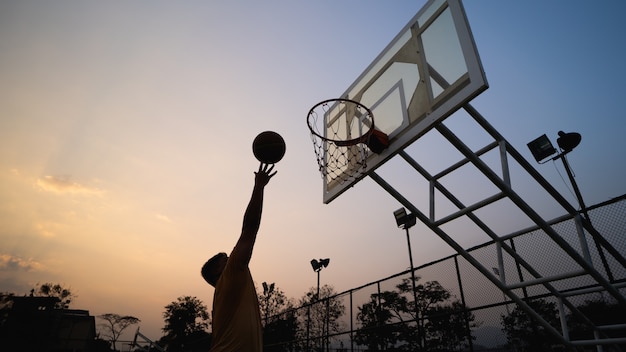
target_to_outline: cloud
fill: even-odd
[[[155,217],[160,220],[165,222],[170,223],[172,222],[170,218],[168,216],[160,214],[155,214]]]
[[[41,224],[36,224],[35,227],[41,236],[45,237],[56,237],[57,234],[60,227],[60,225],[55,223],[39,223]]]
[[[25,259],[18,257],[6,254],[0,254],[0,271],[16,271],[16,270],[29,272],[38,270],[42,268],[42,264],[32,259]]]
[[[100,196],[105,192],[100,189],[86,186],[71,180],[70,176],[45,176],[42,178],[37,179],[36,184],[38,187],[45,191],[61,194],[69,194],[92,195]]]

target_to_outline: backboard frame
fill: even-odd
[[[386,100],[399,99],[399,103],[392,107],[402,120],[382,131],[389,135],[389,147],[379,154],[369,153],[366,170],[352,181],[339,184],[330,182],[323,176],[323,201],[326,205],[375,170],[468,102],[488,88],[487,82],[473,37],[461,0],[429,0],[392,40],[355,81],[340,97],[361,102],[373,110],[377,127],[383,125],[387,116],[376,111],[379,105],[385,104]],[[445,46],[439,46],[434,34],[453,35],[454,38],[447,37]],[[367,95],[371,90],[375,92],[377,87],[383,85],[390,81],[381,95]],[[452,82],[446,82],[446,70],[440,68],[447,65],[452,68]],[[466,67],[455,66],[448,51],[455,51],[463,56],[456,57],[457,63]],[[434,60],[433,56],[443,58],[445,60]],[[406,70],[411,76],[402,75]]]

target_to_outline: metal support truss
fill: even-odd
[[[609,272],[608,278],[593,266],[585,237],[585,232],[619,264],[626,267],[626,259],[593,227],[588,219],[581,216],[577,210],[554,188],[470,105],[466,104],[463,108],[494,140],[479,151],[473,151],[442,123],[435,126],[436,130],[464,156],[464,159],[433,176],[415,160],[403,150],[398,154],[404,160],[429,182],[429,208],[427,212],[422,212],[374,171],[368,175],[405,207],[415,214],[417,218],[480,272],[523,310],[541,324],[544,329],[559,339],[565,346],[594,345],[598,346],[621,343],[626,343],[626,336],[618,338],[608,338],[603,332],[609,329],[625,328],[626,326],[597,326],[574,305],[568,297],[590,291],[561,292],[552,284],[556,281],[583,275],[591,278],[595,284],[593,290],[606,292],[619,304],[626,305],[626,300],[622,290],[626,285],[614,282]],[[504,198],[508,199],[536,224],[536,229],[540,229],[572,259],[580,268],[576,270],[547,277],[543,276],[511,246],[506,241],[507,237],[497,234],[474,213],[484,207]],[[575,219],[581,250],[576,250],[549,225],[512,187],[509,172],[508,157],[513,158],[564,210],[570,219]],[[461,217],[466,217],[496,242],[499,270],[499,275],[481,263],[453,239],[451,235],[442,229],[442,225]],[[439,182],[442,177],[455,171],[467,164],[471,164],[496,186],[498,192],[470,205],[464,204]],[[556,298],[561,318],[561,331],[551,325],[522,298],[514,290],[520,288],[524,289],[533,285],[541,285]],[[571,340],[565,321],[565,308],[588,324],[595,334],[594,340]],[[534,278],[516,283],[507,283],[503,262],[503,252],[514,259],[517,265],[531,274]],[[435,212],[435,190],[447,198],[458,210],[442,218],[437,218]],[[501,162],[501,175],[494,171],[479,156],[498,148]]]

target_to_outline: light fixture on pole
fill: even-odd
[[[320,271],[324,268],[328,266],[331,259],[328,258],[324,259],[318,259],[320,260],[312,259],[310,263],[314,271],[317,272],[317,294],[315,298],[317,302],[319,300],[320,294]],[[320,342],[320,349],[321,351],[324,345],[324,339],[328,337],[324,337]],[[328,329],[327,325],[325,328],[323,323],[322,326],[322,335],[324,335],[324,328]],[[308,340],[308,325],[307,327],[307,342]]]
[[[413,293],[415,305],[416,313],[416,317],[418,313],[417,307],[417,303],[416,282],[413,263],[411,246],[409,233],[409,229],[416,224],[416,215],[412,213],[407,214],[406,209],[403,207],[393,212],[396,222],[397,226],[402,229],[406,230],[406,235],[409,255],[412,284]]]
[[[585,219],[591,224],[590,218],[588,214],[587,209],[582,196],[569,165],[566,155],[579,145],[582,139],[581,134],[574,132],[566,133],[559,130],[557,142],[560,152],[549,160],[554,160],[561,159],[579,204],[580,210]],[[553,155],[557,152],[545,134],[526,144],[527,145],[535,159],[538,163],[542,164],[541,161]],[[613,281],[613,276],[605,256],[598,241],[594,235],[594,240],[598,249],[599,255],[605,269],[610,280]]]
[[[330,258],[325,258],[327,259],[319,259],[319,261],[315,259],[311,260],[311,265],[314,271],[317,272],[317,295],[316,299],[319,299],[320,281],[320,271],[324,268],[328,266],[329,264]]]
[[[566,155],[574,149],[580,143],[582,138],[580,134],[575,132],[567,133],[560,131],[558,133],[557,143],[561,151],[554,157],[551,160],[561,159],[576,196],[581,210],[586,219],[589,220],[585,205],[581,194],[573,175],[566,157]],[[543,160],[553,155],[558,152],[553,146],[548,137],[545,134],[528,143],[527,145],[536,161],[541,164]]]
[[[266,282],[263,282],[262,284],[265,296],[266,295],[274,291],[274,287],[275,285],[276,284],[272,283],[269,285],[268,286]]]

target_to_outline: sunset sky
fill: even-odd
[[[364,1],[65,1],[0,0],[0,291],[24,295],[38,283],[57,282],[69,287],[78,296],[72,308],[89,310],[92,315],[115,313],[140,317],[142,333],[156,340],[161,336],[164,307],[181,296],[195,296],[211,307],[213,290],[200,278],[200,266],[214,253],[231,250],[238,236],[258,164],[251,153],[251,142],[260,131],[275,130],[286,139],[287,151],[266,191],[264,216],[250,267],[257,286],[272,281],[290,297],[298,299],[318,280],[309,263],[312,258],[331,258],[330,265],[320,273],[322,284],[332,285],[339,292],[403,271],[408,267],[406,240],[391,214],[401,205],[371,180],[367,178],[326,206],[322,202],[322,185],[306,122],[307,111],[319,101],[340,96],[422,6],[424,0]],[[556,146],[557,131],[582,133],[582,142],[568,157],[588,206],[626,193],[626,118],[623,107],[626,77],[625,1],[526,1],[466,0],[464,5],[490,88],[471,102],[571,203],[576,203],[561,163],[536,164],[525,144],[546,132]],[[412,234],[413,255],[416,266],[452,254],[452,250],[432,234]],[[427,146],[427,157],[437,161],[438,145]]]

